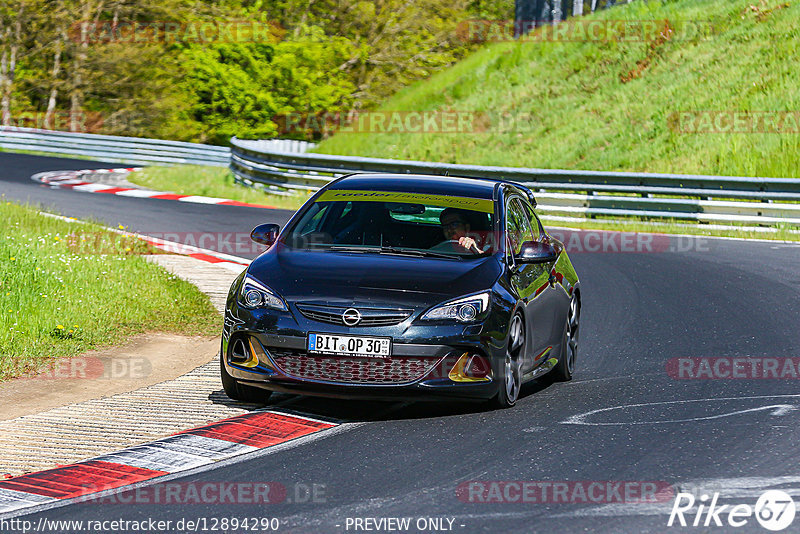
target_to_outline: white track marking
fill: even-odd
[[[117,187],[105,184],[87,183],[89,184],[73,186],[75,187],[71,188],[76,191],[87,192],[97,192],[114,189],[117,189]]]
[[[263,457],[297,447],[305,445],[317,440],[326,438],[366,424],[367,423],[344,423],[321,432],[316,432],[275,445],[259,449],[254,452],[233,457],[209,464],[204,465],[125,486],[91,494],[91,498],[100,500],[104,497],[124,492],[165,483],[180,478],[203,473]],[[13,511],[1,518],[6,519],[23,516],[52,509],[64,507],[74,503],[86,501],[87,496],[80,496],[69,499],[58,499],[40,504],[29,508]]]
[[[48,185],[66,186],[70,185],[79,184],[86,184],[86,180],[67,178],[69,179],[63,179],[55,180]]]
[[[800,398],[800,395],[777,395],[763,396],[711,398],[632,404],[622,405],[599,409],[572,416],[559,424],[567,424],[597,426],[618,426],[652,424],[680,423],[716,419],[751,412],[766,410],[773,410],[770,415],[775,416],[783,416],[797,409],[796,405],[786,404],[779,404],[760,407],[711,416],[706,416],[682,419],[655,421],[602,422],[592,422],[585,420],[590,416],[600,413],[623,409],[654,406],[711,402],[788,398]]]
[[[126,191],[121,191],[115,194],[118,196],[135,197],[144,198],[148,198],[156,195],[163,194],[163,193],[151,190],[131,189]]]
[[[130,168],[128,169],[107,169],[72,171],[53,171],[38,173],[31,176],[32,180],[54,187],[69,187],[76,191],[88,193],[100,193],[119,188],[119,186],[92,182],[92,175],[116,173],[117,174],[126,174],[142,169],[140,168]],[[214,205],[228,204],[235,201],[230,199],[192,195],[182,195],[170,192],[139,189],[137,185],[127,189],[123,190],[109,193],[115,195],[142,198],[149,198],[164,195],[175,195],[179,197],[169,199],[181,202]],[[241,203],[244,208],[248,206],[263,209],[274,209],[266,206],[246,203]]]
[[[225,260],[226,261],[215,264],[235,272],[241,272],[242,268],[250,264],[252,260],[245,258],[201,248],[195,246],[166,240],[141,234],[137,234],[121,230],[117,228],[105,227],[108,231],[144,240],[168,252],[183,255],[187,255],[195,253],[199,253]],[[85,222],[78,219],[50,213],[39,210],[40,215],[71,223],[86,224]]]
[[[179,434],[158,440],[154,443],[162,444],[171,450],[208,458],[215,460],[219,460],[237,455],[257,451],[258,447],[243,444],[199,435],[187,434]]]
[[[55,498],[22,492],[8,489],[0,488],[0,513],[4,513],[45,503],[48,503],[56,500]]]
[[[183,202],[196,203],[207,204],[217,204],[223,202],[229,202],[230,199],[210,197],[196,196],[187,196],[176,200]]]
[[[212,463],[215,461],[204,455],[186,453],[178,451],[160,442],[153,443],[130,448],[91,459],[92,460],[126,465],[140,468],[173,473]]]

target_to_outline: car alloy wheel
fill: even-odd
[[[580,304],[577,296],[573,295],[570,304],[568,320],[566,330],[566,364],[570,377],[574,370],[576,358],[577,358],[580,315]]]
[[[574,370],[578,347],[578,340],[580,316],[580,301],[578,295],[573,295],[570,302],[567,319],[564,324],[564,330],[560,355],[559,360],[553,370],[546,374],[544,378],[550,382],[571,380]]]
[[[514,405],[519,395],[522,381],[521,372],[521,365],[525,344],[525,329],[521,314],[514,314],[509,331],[509,341],[507,346],[504,364],[503,381],[504,379],[503,388],[498,394],[496,398],[496,404],[503,409]]]

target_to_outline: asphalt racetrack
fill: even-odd
[[[412,518],[408,531],[503,532],[765,532],[753,516],[740,528],[691,526],[695,513],[685,515],[690,527],[666,526],[677,491],[709,496],[719,492],[719,504],[753,504],[765,489],[780,489],[800,498],[800,468],[797,449],[800,439],[800,380],[781,368],[780,378],[691,378],[698,370],[689,358],[768,358],[800,358],[800,247],[791,244],[686,238],[677,252],[571,252],[583,289],[582,324],[576,374],[572,382],[551,385],[528,383],[515,408],[496,412],[474,404],[382,403],[274,396],[274,403],[287,410],[344,421],[339,430],[183,476],[171,482],[278,483],[286,488],[286,498],[272,504],[76,503],[24,516],[28,520],[169,520],[175,522],[181,519],[278,518],[280,532],[356,532],[403,523],[371,523],[365,519]],[[52,189],[30,181],[31,174],[47,170],[119,167],[113,164],[2,153],[0,157],[0,193],[10,200],[41,204],[62,215],[95,219],[143,233],[247,232],[261,222],[285,223],[291,212],[134,198]]]

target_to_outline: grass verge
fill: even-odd
[[[178,166],[159,166],[147,167],[142,170],[130,174],[128,180],[135,184],[156,190],[169,191],[180,194],[206,196],[256,204],[272,206],[278,208],[296,210],[307,200],[310,194],[298,193],[285,196],[281,195],[271,195],[259,190],[251,188],[235,183],[233,176],[228,169],[221,167],[186,165]]]
[[[190,335],[217,335],[220,324],[219,316],[207,297],[191,284],[175,277],[159,266],[147,262],[140,254],[152,252],[146,243],[135,239],[125,240],[93,224],[76,224],[44,216],[33,209],[2,200],[0,204],[0,381],[33,373],[59,359],[77,355],[90,349],[117,344],[134,334],[153,331]],[[103,255],[96,252],[92,239],[104,239]]]
[[[676,0],[624,4],[587,16],[585,20],[671,21],[671,27],[680,28],[688,21],[710,22],[710,33],[684,36],[678,30],[662,40],[641,41],[620,39],[561,41],[530,41],[491,43],[452,67],[400,91],[380,106],[383,111],[420,111],[453,110],[486,114],[493,121],[480,133],[339,133],[319,144],[315,151],[321,153],[433,161],[453,163],[547,168],[711,174],[737,176],[799,177],[800,134],[786,122],[781,133],[722,133],[686,133],[673,122],[685,112],[798,112],[800,108],[800,69],[792,68],[800,51],[800,4],[775,0]]]
[[[583,219],[554,217],[545,215],[540,217],[545,228],[564,227],[591,230],[604,230],[631,233],[646,233],[719,237],[796,242],[800,242],[800,231],[793,227],[785,226],[766,227],[755,229],[751,226],[731,224],[724,224],[725,228],[721,228],[715,225],[674,221],[667,222],[630,219],[611,220],[607,219]]]

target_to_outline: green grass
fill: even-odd
[[[297,209],[309,198],[309,194],[299,193],[286,196],[280,195],[271,195],[259,190],[237,184],[229,170],[223,167],[182,165],[180,166],[159,166],[147,167],[142,170],[130,174],[128,178],[132,183],[156,190],[173,192],[179,194],[196,195],[220,198],[287,209]]]
[[[590,15],[598,19],[650,20],[670,19],[675,27],[685,20],[712,21],[715,29],[708,38],[672,39],[653,49],[645,42],[513,42],[489,44],[450,69],[398,92],[379,108],[388,111],[452,110],[481,112],[520,118],[516,128],[502,131],[494,120],[486,133],[418,134],[342,133],[323,141],[315,151],[323,153],[504,166],[782,177],[800,177],[800,134],[683,134],[669,127],[670,116],[681,111],[800,111],[800,69],[796,68],[800,49],[800,3],[776,9],[784,0],[678,0],[660,2],[634,2]],[[621,79],[638,69],[640,76],[625,83]],[[644,60],[650,61],[645,69],[637,67]]]
[[[89,349],[117,344],[138,333],[158,331],[189,335],[218,335],[220,323],[219,316],[207,297],[191,284],[176,278],[159,266],[149,263],[139,255],[150,251],[145,242],[109,233],[97,225],[72,223],[45,216],[28,207],[8,202],[3,199],[0,203],[0,381],[34,372],[58,359],[77,355]],[[108,244],[98,251],[98,244],[102,242]]]
[[[625,232],[688,235],[781,241],[796,242],[800,241],[800,233],[797,229],[786,226],[780,226],[772,228],[768,231],[758,231],[749,226],[725,223],[731,229],[712,228],[708,225],[674,221],[653,221],[629,219],[622,220],[600,219],[589,219],[577,221],[559,219],[554,217],[542,216],[542,222],[545,228],[567,227],[591,230],[593,229]]]

